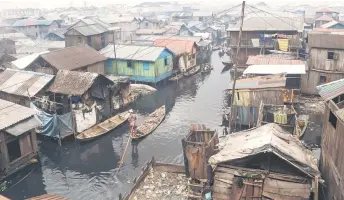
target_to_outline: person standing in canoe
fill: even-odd
[[[136,133],[136,121],[137,117],[135,113],[134,113],[132,109],[129,110],[130,115],[128,119],[128,120],[130,124],[130,131],[131,137],[135,137]]]

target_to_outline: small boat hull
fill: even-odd
[[[115,116],[108,119],[103,122],[96,125],[84,131],[78,135],[76,137],[77,140],[82,142],[86,142],[94,140],[103,135],[113,130],[123,124],[128,119],[130,115],[129,112],[124,112],[119,114],[118,114]]]
[[[148,116],[142,124],[137,128],[137,132],[135,136],[136,137],[132,137],[132,140],[138,140],[143,138],[149,135],[150,134],[161,124],[165,117],[166,111],[165,105],[156,110]]]
[[[201,71],[201,67],[198,65],[194,67],[185,73],[184,74],[185,77],[189,77],[194,75]]]

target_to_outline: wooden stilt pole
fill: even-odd
[[[237,50],[236,59],[236,63],[234,66],[234,73],[232,81],[233,81],[232,88],[231,108],[231,111],[229,121],[230,119],[229,124],[230,124],[229,127],[230,128],[229,133],[232,133],[233,121],[234,121],[233,119],[234,105],[233,107],[235,95],[235,90],[237,71],[237,67],[239,62],[238,59],[240,50],[242,34],[242,30],[244,18],[245,2],[244,0],[242,4],[241,22],[239,33],[238,43]]]

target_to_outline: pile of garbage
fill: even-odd
[[[164,199],[177,200],[186,200],[187,189],[187,185],[188,181],[184,174],[180,174],[163,172],[155,171],[151,168],[149,173],[145,179],[130,197],[130,200],[139,200],[143,199],[158,200]]]

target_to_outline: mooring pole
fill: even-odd
[[[240,50],[242,34],[242,31],[244,19],[245,1],[243,1],[242,6],[241,19],[241,23],[240,25],[238,43],[236,57],[236,63],[234,66],[234,74],[232,78],[233,83],[232,85],[232,89],[231,106],[231,111],[229,121],[230,119],[230,127],[229,133],[232,133],[232,130],[234,119],[233,120],[234,107],[233,103],[234,105],[235,90],[237,71],[237,67],[239,63],[238,57]]]

